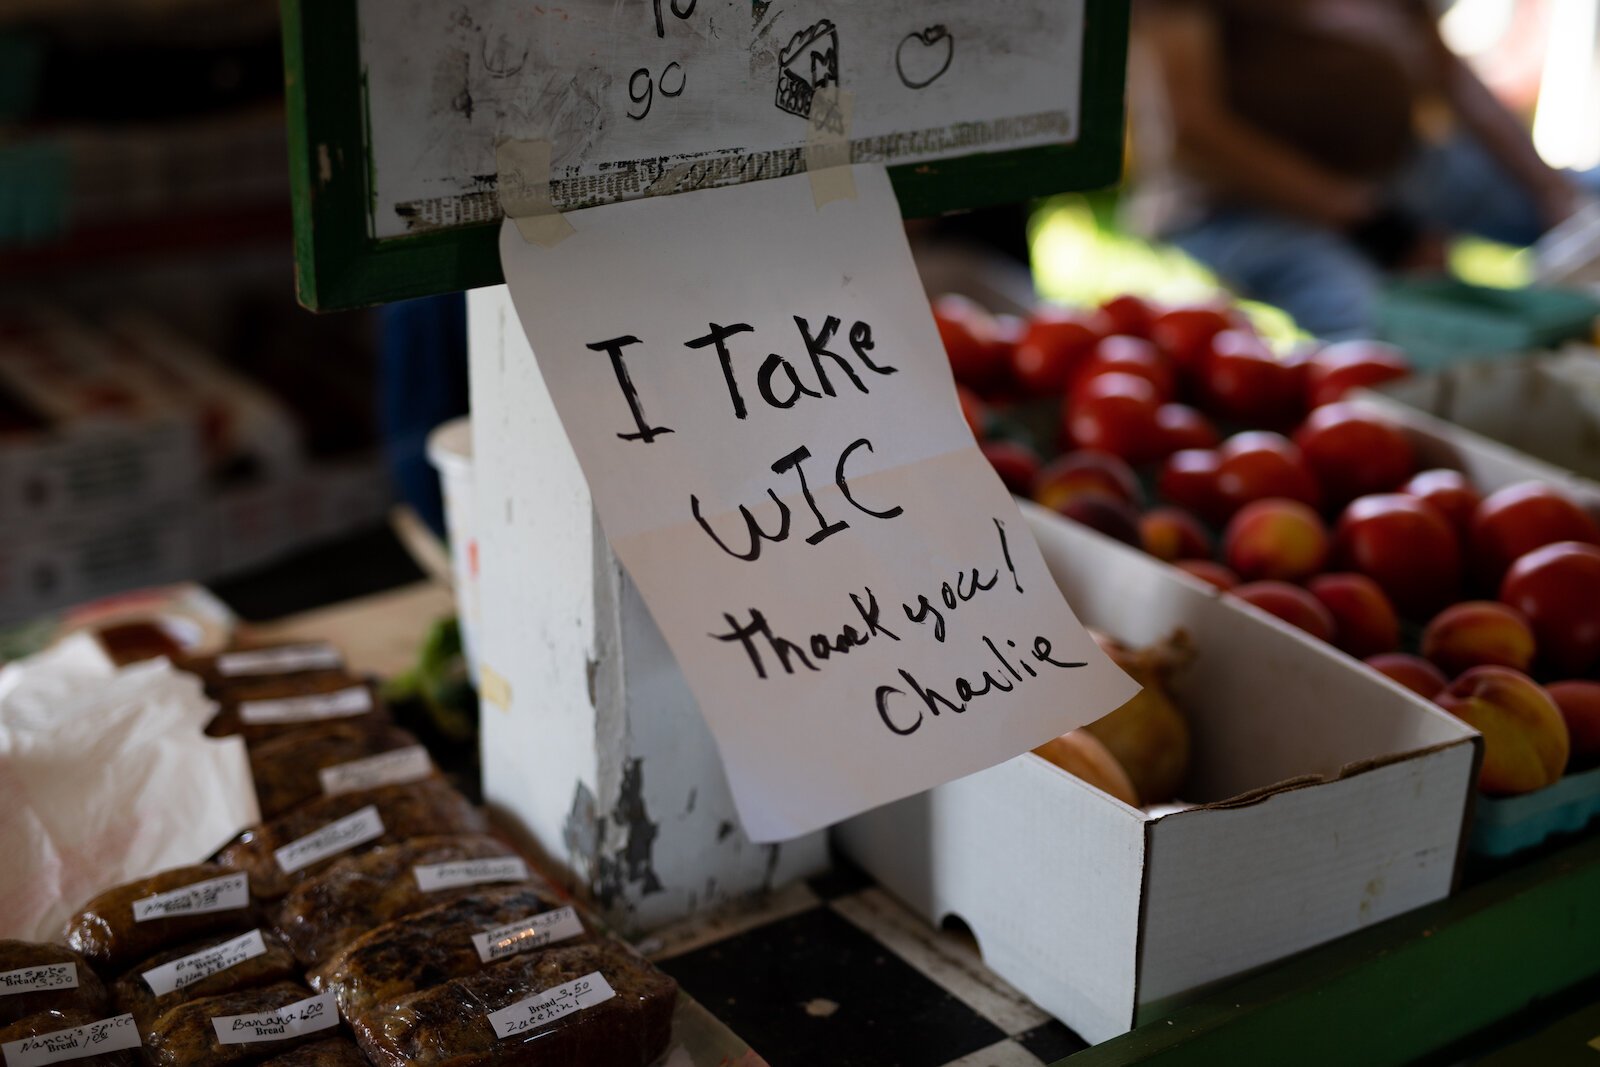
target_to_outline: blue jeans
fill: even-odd
[[[1200,223],[1167,235],[1167,239],[1212,269],[1243,295],[1284,309],[1309,333],[1331,339],[1371,336],[1376,298],[1384,280],[1384,271],[1342,233],[1266,209],[1230,206],[1216,208]],[[1531,245],[1544,230],[1532,197],[1473,140],[1460,136],[1443,145],[1426,147],[1388,184],[1389,201],[1427,229],[1453,234],[1471,234],[1513,245]],[[1581,186],[1600,193],[1599,169],[1577,176]]]

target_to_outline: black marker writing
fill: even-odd
[[[631,335],[624,335],[608,340],[585,345],[589,350],[606,352],[609,356],[619,386],[623,393],[637,428],[636,433],[618,433],[618,437],[624,440],[640,440],[650,444],[658,436],[674,432],[668,427],[651,427],[646,418],[635,387],[626,366],[622,351],[625,346],[639,343],[639,339]]]

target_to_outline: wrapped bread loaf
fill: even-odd
[[[647,1067],[669,1044],[677,984],[615,941],[598,940],[510,958],[470,975],[377,1006],[354,1023],[357,1040],[372,1063],[389,1067]]]
[[[487,885],[526,882],[534,877],[525,862],[499,840],[482,834],[447,837],[423,837],[341,858],[320,873],[292,887],[277,912],[277,930],[304,966],[314,967],[366,931],[413,912],[481,891]]]
[[[316,996],[294,982],[280,982],[269,986],[185,1002],[166,1012],[147,1029],[145,1040],[147,1059],[158,1067],[206,1067],[236,1064],[252,1064],[285,1054],[297,1046],[323,1041],[340,1023],[331,996]]]
[[[321,795],[377,785],[412,781],[436,772],[414,735],[400,727],[362,717],[351,720],[337,720],[305,727],[251,746],[250,763],[262,819],[271,819]],[[385,753],[401,754],[381,762],[371,758]]]
[[[348,1039],[341,1037],[302,1046],[279,1056],[263,1061],[262,1067],[369,1067],[368,1063],[357,1047]]]
[[[131,1014],[145,1031],[164,1013],[181,1003],[298,978],[299,970],[291,952],[275,935],[256,928],[244,934],[210,938],[156,955],[132,968],[112,985],[112,995],[117,1011]]]
[[[239,735],[250,745],[329,721],[390,722],[390,716],[371,682],[343,672],[320,672],[255,680],[229,687],[219,696],[221,708],[205,729],[209,736]]]
[[[107,1003],[106,988],[82,956],[62,946],[0,938],[0,1026],[7,1026],[30,1016],[51,1010],[76,1010],[95,1015],[103,1012]]]
[[[224,863],[249,872],[252,892],[262,900],[281,898],[295,884],[326,868],[340,856],[415,837],[483,832],[488,827],[484,815],[441,779],[434,778],[411,784],[388,786],[320,798],[242,834],[239,841],[223,850],[219,858]]]
[[[368,931],[307,977],[315,989],[334,992],[342,1016],[353,1020],[381,1002],[392,1000],[448,979],[470,974],[497,960],[586,937],[588,931],[574,910],[538,887],[516,886],[495,889],[434,907]]]
[[[213,934],[244,931],[254,925],[256,918],[246,873],[211,863],[173,869],[131,882],[98,895],[70,920],[65,934],[68,945],[106,973],[117,973],[159,951]]]
[[[327,642],[313,641],[274,644],[228,650],[214,655],[187,658],[180,664],[183,668],[200,676],[210,694],[217,697],[234,688],[263,680],[291,676],[337,675],[346,671],[344,657],[337,648]]]
[[[5,1049],[7,1062],[11,1061],[11,1049],[17,1049],[17,1062],[26,1062],[25,1056],[51,1051],[75,1067],[136,1067],[141,1061],[139,1051],[139,1034],[134,1020],[128,1016],[107,1017],[77,1009],[62,1009],[37,1013],[0,1028],[0,1049]],[[72,1055],[81,1050],[83,1055]]]

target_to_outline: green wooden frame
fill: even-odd
[[[483,224],[379,240],[369,236],[370,195],[365,76],[360,64],[356,0],[281,0],[297,287],[300,303],[314,311],[339,310],[499,283],[498,226]],[[1058,192],[1105,187],[1119,180],[1122,165],[1125,76],[1130,0],[1086,0],[1079,136],[1071,145],[1046,146],[891,167],[888,171],[907,218],[1022,200]]]

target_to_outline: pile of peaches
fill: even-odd
[[[996,316],[960,297],[943,297],[934,308],[968,420],[986,454],[1012,491],[1163,559],[1346,652],[1468,722],[1486,738],[1480,789],[1495,796],[1530,793],[1600,758],[1600,523],[1555,487],[1529,481],[1484,493],[1457,469],[1420,469],[1408,435],[1370,410],[1342,399],[1347,391],[1408,374],[1402,353],[1377,342],[1344,342],[1277,354],[1233,308],[1223,305],[1158,309],[1127,295],[1090,310],[1041,307],[1025,319]]]

